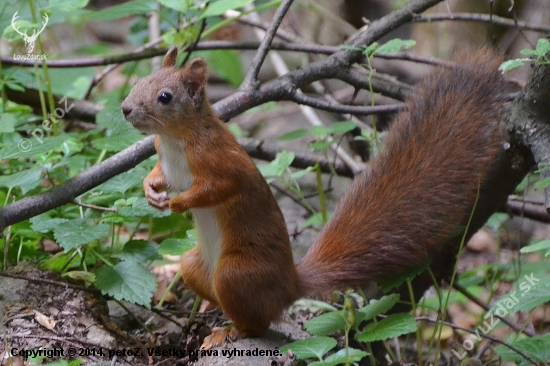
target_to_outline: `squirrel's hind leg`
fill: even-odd
[[[186,284],[199,296],[203,299],[207,300],[217,307],[218,305],[218,300],[212,286],[212,277],[208,267],[204,262],[203,258],[200,252],[200,248],[196,246],[186,252],[185,252],[181,259],[181,266],[182,276]]]

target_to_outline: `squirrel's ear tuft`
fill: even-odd
[[[202,101],[202,97],[204,88],[207,78],[206,70],[207,66],[205,60],[201,58],[197,58],[190,61],[186,67],[181,72],[183,79],[185,85],[189,96],[192,100],[195,106],[199,106]]]
[[[163,67],[171,67],[176,65],[176,61],[178,53],[177,47],[174,46],[169,49],[165,56],[163,63]]]

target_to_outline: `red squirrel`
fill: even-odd
[[[233,322],[240,336],[261,336],[267,331],[270,323],[279,319],[285,308],[299,298],[316,296],[389,278],[434,259],[442,246],[449,245],[464,233],[464,224],[472,212],[480,187],[485,181],[493,164],[503,152],[504,131],[501,125],[502,103],[497,96],[505,83],[498,70],[501,59],[486,51],[470,56],[461,67],[438,70],[417,85],[413,95],[406,103],[407,108],[397,116],[387,136],[384,150],[373,159],[365,172],[357,176],[316,241],[298,265],[294,266],[288,234],[282,214],[266,182],[252,161],[223,123],[214,113],[205,95],[206,62],[196,58],[183,68],[176,66],[177,49],[173,48],[165,56],[162,69],[138,81],[122,104],[123,114],[139,131],[156,134],[155,146],[158,153],[158,162],[142,184],[148,201],[155,208],[181,213],[190,210],[193,214],[197,236],[197,246],[183,255],[181,262],[183,279],[195,293],[220,307]],[[165,190],[176,192],[170,198]]]

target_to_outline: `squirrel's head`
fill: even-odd
[[[122,111],[126,119],[137,129],[143,132],[155,134],[172,134],[180,125],[190,121],[195,121],[200,115],[208,104],[204,91],[207,78],[206,71],[206,62],[201,58],[194,59],[182,68],[176,66],[177,48],[173,47],[167,53],[164,59],[162,69],[138,80],[121,106]]]

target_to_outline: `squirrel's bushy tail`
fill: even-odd
[[[500,94],[504,91],[505,83],[498,69],[502,59],[486,48],[474,54],[461,57],[461,66],[450,69],[440,69],[420,82],[407,102],[407,110],[397,116],[387,136],[384,150],[373,159],[368,169],[357,177],[344,197],[338,204],[332,218],[297,268],[304,294],[311,296],[362,285],[403,273],[430,260],[437,260],[438,253],[460,243],[478,195],[483,194],[483,185],[503,150],[504,131],[500,122],[503,104]],[[472,233],[479,228],[469,227]]]

